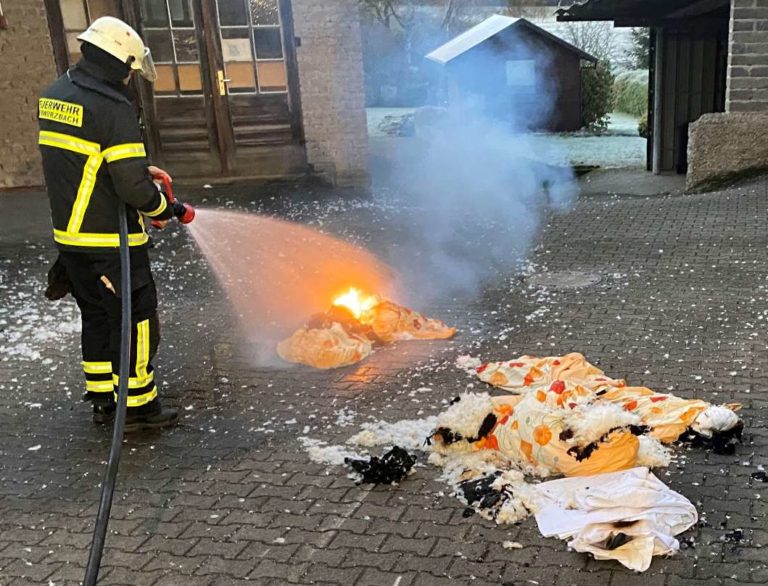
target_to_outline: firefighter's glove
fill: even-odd
[[[64,265],[60,256],[56,260],[49,270],[47,277],[48,285],[45,291],[45,297],[52,302],[63,298],[72,291],[72,287]]]

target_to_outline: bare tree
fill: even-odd
[[[579,22],[567,23],[565,29],[567,40],[576,46],[606,63],[612,63],[616,61],[618,48],[617,49],[615,34],[612,24],[608,22],[596,21],[588,21],[586,22]]]
[[[416,0],[358,0],[359,4],[376,20],[386,27],[391,28],[393,21],[401,28],[406,31],[413,26],[415,10],[417,4]]]
[[[487,0],[411,0],[358,0],[359,4],[377,21],[389,29],[395,24],[405,31],[414,26],[416,10],[419,6],[429,5],[443,9],[443,16],[441,20],[441,27],[445,32],[454,33],[463,28],[478,8],[487,7]],[[511,16],[543,17],[553,9],[547,6],[546,0],[508,0],[499,4],[498,9]]]

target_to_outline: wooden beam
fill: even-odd
[[[279,7],[282,25],[281,29],[285,54],[285,63],[288,83],[289,105],[291,113],[293,138],[300,144],[305,144],[305,137],[303,125],[303,119],[298,66],[296,51],[297,40],[295,36],[292,7],[292,3],[288,0],[280,0]]]
[[[58,74],[61,75],[69,68],[69,60],[67,44],[64,29],[63,19],[59,2],[59,0],[45,0],[44,2],[47,19],[55,62]]]
[[[666,18],[670,19],[674,19],[705,14],[712,11],[730,4],[730,0],[697,0],[697,1],[681,9],[671,12],[666,15]]]
[[[723,27],[727,28],[729,21],[727,17],[697,17],[678,19],[672,19],[664,18],[658,19],[646,18],[621,19],[614,20],[614,27],[660,27],[684,30],[688,29],[700,31],[707,30],[716,30]]]
[[[651,28],[649,38],[649,81],[647,99],[647,115],[646,160],[646,171],[653,171],[654,145],[655,130],[654,132],[655,110],[656,72],[657,28]]]

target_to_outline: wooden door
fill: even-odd
[[[307,167],[302,130],[290,0],[86,0],[45,0],[58,68],[62,72],[79,59],[79,41],[75,38],[98,16],[111,15],[121,18],[138,30],[152,51],[158,74],[156,84],[137,83],[147,138],[154,161],[165,166],[176,176],[198,177],[225,176],[282,177],[305,174]]]
[[[290,4],[289,0],[207,0],[213,4],[209,13],[214,24],[209,28],[216,37],[217,50],[215,74],[219,83],[218,92],[225,97],[234,155],[231,163],[232,173],[242,175],[282,176],[303,173],[306,167],[301,126]]]
[[[203,0],[140,0],[138,17],[143,38],[152,51],[158,74],[150,95],[152,114],[148,118],[156,141],[159,158],[176,176],[195,176],[228,175],[231,170],[231,144],[227,105],[218,94],[212,64],[218,51],[213,35],[207,33],[207,21]]]

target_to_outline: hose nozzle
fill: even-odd
[[[173,194],[172,186],[170,176],[165,172],[154,174],[153,179],[159,187],[162,186],[172,207],[175,217],[183,224],[189,224],[195,219],[195,209],[190,205],[176,200]],[[154,221],[153,225],[158,226]]]
[[[173,202],[173,208],[174,214],[180,223],[185,224],[191,223],[194,219],[196,214],[194,207],[188,204],[180,202],[177,200]]]

